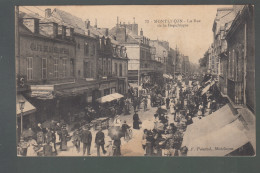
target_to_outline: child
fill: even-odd
[[[108,156],[113,156],[113,147],[111,139],[109,142],[108,140],[108,145],[106,147],[107,149],[106,150],[108,154]]]

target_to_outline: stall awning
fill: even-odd
[[[190,156],[224,156],[241,147],[250,141],[248,139],[246,136],[243,131],[243,125],[238,119],[233,122],[217,130],[200,137],[192,141],[188,144],[186,144],[188,151],[187,155]]]
[[[234,121],[238,117],[234,112],[230,106],[231,105],[227,104],[215,112],[197,121],[194,121],[194,123],[188,126],[186,130],[183,138],[183,142],[182,144],[183,146],[187,145],[199,137],[207,135],[207,134],[217,130]]]
[[[22,100],[26,102],[25,103],[23,111],[23,115],[27,115],[36,111],[36,108],[27,100],[20,94],[18,94],[16,98],[16,112],[17,116],[20,116],[21,112],[19,102],[20,101]]]
[[[201,95],[205,94],[210,88],[212,86],[216,83],[215,82],[214,80],[210,82],[202,91]]]
[[[114,94],[107,95],[97,99],[98,102],[102,103],[111,102],[111,101],[119,99],[124,97],[124,96],[118,93],[112,93]]]

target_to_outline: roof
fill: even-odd
[[[236,15],[236,14],[233,8],[221,8],[217,9],[217,11],[213,26],[212,30],[214,31],[214,29],[216,34],[219,33],[221,27],[225,27],[225,24],[230,22],[230,21],[234,20],[234,19]]]
[[[138,43],[139,43],[137,39],[138,38],[140,38],[140,36],[136,35],[130,30],[126,28],[126,42],[123,43]],[[109,30],[109,35],[111,36],[115,36],[116,38],[117,32],[117,26],[114,27]],[[120,42],[122,43],[124,42]]]

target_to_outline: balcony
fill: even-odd
[[[228,96],[235,105],[243,105],[244,100],[243,95],[244,95],[243,92],[243,82],[241,81],[234,81],[230,79],[228,79],[227,82],[227,94]]]

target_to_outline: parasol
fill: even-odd
[[[122,133],[122,132],[121,128],[117,126],[112,126],[114,127],[110,127],[108,130],[108,137],[109,135],[112,140],[117,139],[118,139],[124,136]]]
[[[36,134],[30,129],[26,130],[24,130],[22,134],[22,137],[26,138],[31,137],[32,137]]]
[[[42,128],[48,128],[49,129],[54,127],[54,124],[50,121],[46,121],[42,123]]]

